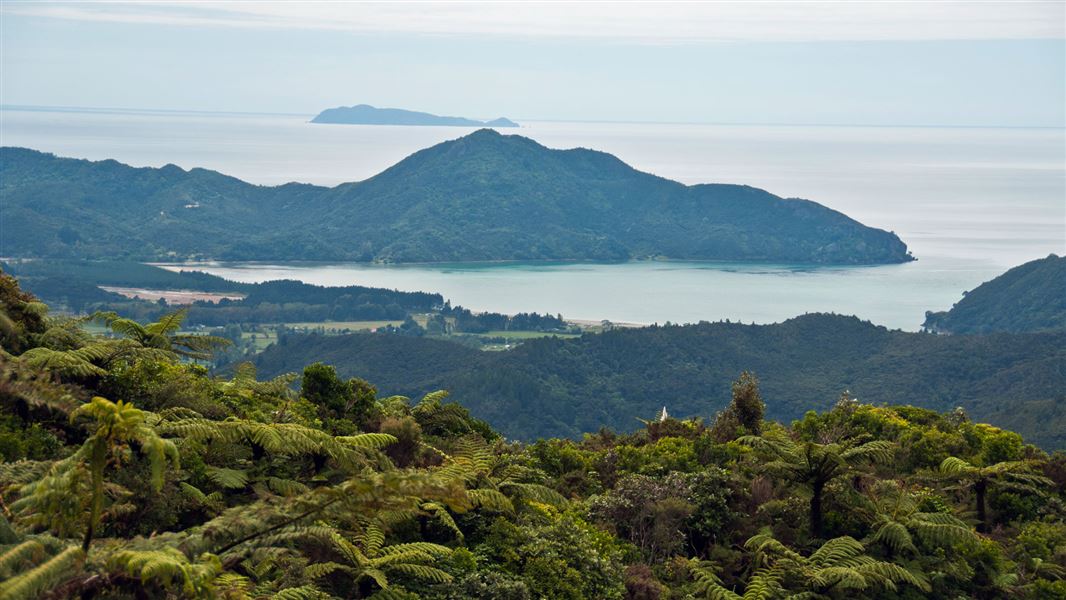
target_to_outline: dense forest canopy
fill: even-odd
[[[928,312],[923,326],[929,330],[943,333],[978,334],[993,332],[1030,332],[1066,330],[1066,258],[1052,254],[1045,258],[1028,262],[1013,268],[969,292],[947,312]]]
[[[604,425],[625,431],[635,427],[634,415],[648,415],[667,404],[672,415],[697,415],[723,408],[731,381],[741,370],[752,369],[760,373],[770,418],[794,419],[810,409],[826,409],[844,389],[869,403],[913,404],[945,412],[959,405],[980,418],[1023,432],[1027,438],[1050,448],[1066,448],[1066,333],[949,336],[891,331],[853,317],[815,313],[772,325],[717,323],[615,330],[573,339],[539,338],[502,353],[480,353],[446,341],[355,334],[335,337],[291,335],[254,358],[259,371],[270,376],[296,370],[313,359],[336,364],[343,374],[368,377],[387,392],[415,396],[440,388],[450,389],[454,398],[510,437],[529,439],[544,436],[576,436]]]
[[[863,404],[844,394],[826,412],[809,412],[790,425],[763,420],[775,397],[752,372],[737,373],[724,411],[705,406],[694,420],[648,414],[639,431],[622,435],[605,428],[581,438],[510,443],[439,391],[416,400],[383,396],[363,378],[344,378],[320,361],[305,366],[297,391],[292,374],[262,382],[247,363],[222,379],[183,358],[208,356],[223,340],[180,333],[180,311],[150,324],[99,314],[111,336],[89,335],[82,319],[55,316],[9,276],[0,279],[0,598],[293,598],[637,600],[767,598],[884,599],[919,598],[1066,599],[1066,454],[1048,455],[1010,431],[971,421],[965,412]]]
[[[895,234],[868,227],[812,201],[780,198],[765,191],[741,185],[712,184],[689,186],[637,171],[610,154],[583,149],[552,150],[522,136],[504,136],[490,129],[421,150],[369,180],[328,188],[294,183],[275,187],[257,186],[205,169],[184,170],[171,164],[161,168],[133,168],[111,160],[91,163],[9,146],[0,150],[0,189],[7,228],[0,244],[0,255],[9,257],[128,258],[143,260],[340,260],[394,262],[439,262],[509,260],[616,260],[661,258],[832,264],[898,263],[912,260],[905,245]]]

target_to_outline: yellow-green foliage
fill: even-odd
[[[965,414],[860,404],[846,396],[828,413],[810,413],[790,426],[758,420],[758,409],[711,429],[700,419],[655,418],[634,434],[599,431],[577,440],[542,440],[531,445],[508,442],[438,391],[413,404],[403,397],[378,398],[368,382],[324,378],[316,393],[331,404],[321,407],[294,389],[291,375],[260,382],[249,364],[222,378],[180,357],[204,355],[213,343],[180,335],[180,313],[146,326],[114,315],[101,316],[119,338],[98,338],[83,332],[80,321],[54,318],[0,275],[1,312],[0,406],[5,412],[4,428],[46,432],[54,441],[31,460],[0,462],[0,600],[50,597],[289,598],[647,600],[690,598],[729,599],[1058,598],[1066,591],[1066,454],[1047,455],[1009,431],[969,421]],[[756,377],[748,374],[737,385],[747,399],[761,399]],[[349,401],[359,403],[358,418],[349,418]]]

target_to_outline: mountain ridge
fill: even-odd
[[[19,226],[8,233],[0,251],[4,256],[157,259],[282,260],[332,260],[391,263],[566,260],[615,261],[654,258],[824,264],[885,264],[913,260],[896,234],[863,225],[844,214],[808,200],[782,198],[750,186],[717,183],[691,186],[637,170],[611,154],[589,149],[552,150],[528,138],[483,130],[418,151],[367,180],[330,187],[294,183],[261,187],[209,169],[131,167],[112,160],[97,162],[63,158],[29,149],[0,147],[0,190],[8,221]]]

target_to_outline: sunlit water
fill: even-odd
[[[553,148],[590,147],[615,154],[636,168],[688,183],[721,182],[754,185],[782,196],[810,198],[870,225],[897,232],[919,259],[916,263],[879,267],[802,269],[779,266],[673,262],[612,264],[462,265],[383,267],[360,265],[203,265],[202,269],[246,282],[286,277],[322,284],[353,284],[440,292],[454,302],[476,310],[552,312],[571,318],[646,323],[729,319],[771,323],[806,312],[829,311],[856,315],[893,328],[917,329],[926,311],[946,309],[965,291],[1019,263],[1066,250],[1066,136],[1063,129],[825,127],[527,122],[520,128],[500,131],[525,135]],[[208,167],[261,185],[297,181],[328,185],[365,179],[421,148],[469,133],[465,128],[313,125],[307,116],[283,116],[164,113],[0,110],[0,142],[86,159],[112,158],[137,166]]]

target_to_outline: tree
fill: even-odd
[[[114,312],[98,312],[93,317],[104,322],[113,332],[134,341],[144,348],[154,348],[166,351],[179,356],[200,360],[208,360],[212,358],[215,349],[229,345],[231,341],[223,337],[180,333],[181,326],[187,314],[187,309],[181,309],[165,315],[156,322],[143,325],[134,320],[120,317]]]
[[[739,429],[750,435],[759,435],[762,430],[762,423],[765,411],[765,405],[759,390],[757,376],[747,371],[743,371],[738,379],[732,383],[732,400],[730,404],[716,419],[713,432],[716,439],[723,441],[734,440]]]
[[[745,370],[732,385],[732,402],[730,407],[736,416],[741,426],[752,435],[760,435],[765,411],[765,405],[759,391],[758,380],[754,374]]]
[[[151,422],[157,417],[122,401],[114,402],[101,397],[96,397],[72,412],[70,418],[72,422],[82,415],[93,418],[95,429],[78,451],[68,458],[55,462],[45,477],[21,488],[19,500],[12,507],[32,514],[38,523],[52,525],[60,529],[68,527],[68,523],[55,523],[55,519],[66,519],[79,512],[77,506],[81,499],[81,473],[87,467],[90,480],[88,490],[89,512],[81,549],[87,552],[98,525],[103,505],[105,471],[108,465],[120,465],[131,446],[135,446],[149,459],[152,486],[158,491],[163,486],[163,471],[168,461],[178,466],[178,449],[172,441],[159,436]]]
[[[919,498],[897,482],[881,482],[873,493],[872,506],[874,513],[870,541],[883,544],[893,552],[919,552],[914,543],[915,537],[931,547],[947,547],[961,542],[975,540],[975,533],[962,520],[947,512],[922,510],[922,504]]]
[[[331,413],[335,417],[343,415],[352,398],[352,391],[350,385],[338,377],[334,367],[320,362],[316,362],[304,368],[301,384],[301,394],[307,399],[321,408]]]
[[[864,545],[847,535],[829,540],[808,556],[804,556],[787,547],[767,533],[760,533],[747,540],[745,548],[753,554],[754,572],[748,581],[743,596],[725,588],[713,568],[713,563],[690,561],[690,570],[697,582],[697,593],[705,598],[715,600],[752,600],[782,597],[797,598],[824,598],[833,593],[841,593],[848,597],[855,597],[855,593],[872,589],[897,590],[898,584],[905,583],[926,592],[931,588],[924,576],[913,573],[894,563],[877,560],[867,555]]]
[[[393,589],[387,577],[391,574],[403,575],[437,583],[444,583],[452,581],[451,575],[430,565],[451,554],[452,549],[434,543],[418,542],[386,545],[384,532],[380,526],[372,523],[361,533],[350,540],[330,528],[324,528],[315,535],[328,543],[332,552],[341,562],[330,561],[309,564],[304,571],[308,579],[315,580],[336,572],[347,573],[355,585],[359,586],[367,580],[372,581],[383,590]]]
[[[1032,473],[1033,461],[1006,461],[980,467],[957,457],[947,457],[940,466],[940,472],[945,478],[957,480],[972,487],[977,511],[978,531],[987,533],[990,528],[986,502],[987,494],[993,486],[1006,486],[1036,494],[1044,493],[1041,489],[1053,486],[1051,479]]]
[[[834,480],[851,474],[862,465],[889,461],[895,446],[888,441],[878,440],[851,447],[841,443],[819,444],[813,442],[793,440],[781,432],[776,431],[766,436],[745,436],[738,439],[741,443],[769,453],[775,459],[761,466],[766,470],[779,473],[795,483],[806,486],[810,492],[809,516],[812,536],[820,539],[823,535],[823,516],[822,501],[826,485]]]

